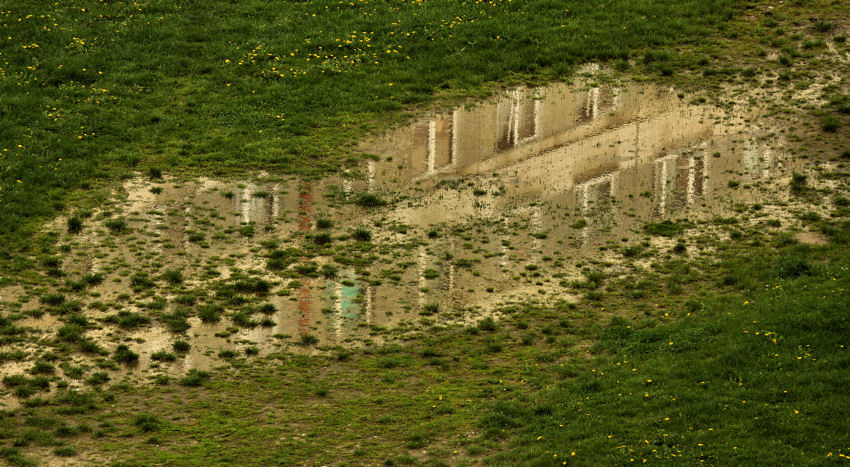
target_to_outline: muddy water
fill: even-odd
[[[304,339],[317,339],[321,345],[370,345],[417,332],[422,326],[472,323],[510,301],[579,300],[567,292],[565,282],[580,279],[586,265],[605,262],[614,271],[629,267],[617,247],[644,241],[643,224],[664,219],[700,220],[733,215],[735,205],[746,204],[783,201],[792,164],[779,139],[763,137],[770,129],[754,128],[746,116],[688,104],[672,90],[639,85],[576,88],[559,83],[542,88],[513,90],[494,100],[429,117],[362,144],[360,150],[374,156],[360,168],[318,181],[262,174],[240,181],[201,179],[187,181],[132,179],[87,222],[83,234],[66,238],[71,250],[62,266],[69,279],[96,272],[105,280],[77,294],[56,284],[69,300],[79,300],[90,323],[85,335],[110,351],[123,342],[140,355],[137,365],[108,370],[115,377],[145,378],[157,374],[181,375],[191,368],[207,369],[228,363],[221,351],[269,353],[282,350],[314,352],[315,347],[298,345]],[[33,356],[44,350],[33,342],[51,342],[62,320],[51,314],[20,322],[32,330],[27,348]],[[155,362],[150,355],[187,339],[192,349],[172,362]],[[122,310],[149,318],[150,324],[122,328],[107,319]],[[386,207],[362,208],[350,201],[368,191],[391,202]],[[206,304],[218,304],[225,310],[218,322],[202,323],[199,311]],[[245,277],[267,280],[268,291],[233,290]],[[175,333],[164,324],[173,313],[183,314],[189,328]],[[128,221],[124,232],[111,232],[108,221],[118,218]],[[104,367],[92,357],[74,354],[77,364]],[[269,259],[293,247],[285,263],[273,267]],[[369,230],[371,241],[357,240],[350,235],[357,228]],[[169,284],[165,272],[180,269],[183,279]],[[8,363],[0,369],[3,375],[23,370]],[[325,274],[297,268],[308,264]],[[23,306],[37,308],[36,298]]]

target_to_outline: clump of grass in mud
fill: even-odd
[[[841,120],[838,119],[838,117],[829,115],[823,118],[821,122],[821,127],[823,131],[830,133],[834,133],[840,128],[841,124]]]
[[[643,228],[644,232],[650,235],[669,237],[672,237],[683,233],[687,225],[682,223],[679,223],[668,220],[664,220],[664,221],[657,223],[650,222],[645,224]]]
[[[184,282],[184,278],[183,273],[181,269],[167,269],[163,275],[163,279],[164,279],[169,283],[173,285],[178,285]]]
[[[317,245],[323,246],[332,243],[333,239],[332,235],[326,232],[322,232],[313,235],[312,238],[313,242]]]
[[[575,221],[572,225],[571,223],[570,227],[576,229],[581,229],[588,226],[588,222],[586,219],[582,218]]]
[[[808,176],[804,174],[793,171],[790,186],[792,193],[796,194],[800,194],[806,192],[808,188]]]
[[[354,239],[361,242],[367,242],[371,241],[372,237],[372,232],[365,228],[357,228],[351,234]]]
[[[78,216],[73,216],[68,218],[67,223],[67,231],[72,234],[76,234],[81,232],[83,228],[83,220]]]
[[[219,322],[224,311],[223,305],[215,304],[207,304],[200,307],[198,311],[198,315],[203,323],[215,323]]]
[[[208,372],[196,369],[190,369],[184,377],[180,379],[180,384],[185,386],[192,387],[197,387],[202,385],[206,381],[210,378],[211,374]]]
[[[172,333],[182,333],[191,328],[191,324],[187,321],[188,315],[187,310],[177,309],[169,313],[160,313],[160,319]]]
[[[239,327],[245,328],[249,328],[256,327],[259,323],[252,318],[253,310],[241,310],[236,312],[231,315],[231,320],[233,324]]]
[[[314,346],[320,342],[319,341],[318,337],[312,334],[303,334],[300,338],[298,344],[304,347]]]
[[[336,265],[330,264],[324,264],[320,269],[320,273],[323,277],[328,278],[335,278],[338,273],[338,269]]]
[[[159,350],[161,351],[156,351],[151,354],[151,360],[153,361],[168,362],[172,362],[176,361],[177,357],[174,353],[169,352],[165,350]]]
[[[120,310],[117,314],[108,316],[102,320],[105,322],[115,324],[122,328],[132,328],[144,326],[150,324],[150,318],[135,312],[131,312],[126,310]]]
[[[128,346],[124,344],[119,344],[116,348],[113,358],[116,362],[120,363],[129,364],[133,364],[137,363],[139,359],[139,355],[131,350]]]
[[[138,414],[133,417],[133,423],[141,432],[146,433],[160,430],[162,423],[155,415],[149,414]]]
[[[190,343],[184,340],[178,340],[174,342],[172,346],[175,351],[183,353],[188,352],[191,348],[191,347]]]
[[[438,313],[440,309],[439,304],[435,303],[428,303],[423,305],[420,314],[424,316],[430,316]]]
[[[371,193],[361,193],[356,197],[355,202],[358,206],[369,208],[378,207],[386,205],[388,203],[378,195]]]
[[[126,232],[128,229],[128,225],[126,219],[116,218],[114,219],[109,219],[104,222],[104,226],[108,228],[113,234],[120,234]]]

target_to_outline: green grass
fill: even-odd
[[[50,403],[7,418],[4,430],[13,430],[24,415],[37,422],[60,414],[68,427],[103,426],[97,438],[72,437],[74,449],[136,464],[165,463],[231,462],[251,456],[258,463],[323,463],[354,455],[359,463],[430,463],[481,462],[490,465],[597,465],[635,462],[737,464],[783,463],[817,465],[848,451],[842,423],[847,419],[848,311],[850,222],[830,223],[830,246],[814,247],[795,244],[755,247],[734,242],[719,244],[720,261],[663,260],[650,275],[615,280],[589,270],[585,277],[606,290],[599,302],[548,306],[525,303],[503,307],[504,319],[482,319],[475,326],[423,329],[419,340],[311,357],[284,352],[246,362],[233,357],[229,371],[210,373],[192,370],[176,384],[164,379],[157,387],[114,385],[109,392],[61,392]],[[630,293],[632,282],[661,284],[674,277],[689,293],[636,299]],[[38,389],[26,375],[4,381],[36,396]],[[140,442],[152,431],[157,431],[157,445]],[[317,344],[307,333],[300,345]],[[650,302],[655,305],[652,312],[639,311]],[[103,410],[107,402],[122,409]]]
[[[848,354],[848,258],[837,248],[825,256],[831,260],[809,264],[787,275],[787,259],[792,256],[796,265],[803,259],[793,247],[777,256],[761,250],[725,262],[725,272],[741,269],[752,280],[741,284],[742,290],[699,301],[697,310],[680,320],[667,323],[637,323],[617,318],[602,329],[593,351],[599,355],[589,365],[563,364],[570,370],[556,369],[548,374],[547,385],[539,391],[495,404],[480,422],[494,439],[508,438],[515,449],[487,460],[494,464],[550,465],[553,453],[580,465],[617,464],[646,459],[654,462],[734,464],[789,463],[797,465],[819,465],[847,449],[840,424],[850,413],[850,406],[843,402],[849,394],[843,376],[850,361]],[[806,250],[806,257],[824,256],[822,252]]]
[[[732,0],[637,0],[604,5],[578,1],[411,2],[382,0],[285,2],[273,7],[265,1],[227,2],[101,2],[89,0],[66,5],[24,0],[0,12],[0,110],[4,123],[0,129],[0,235],[25,239],[41,221],[64,209],[69,192],[85,193],[102,180],[111,180],[140,169],[156,180],[166,173],[205,167],[218,171],[271,166],[290,172],[321,173],[336,167],[344,154],[343,145],[401,115],[403,111],[431,101],[437,92],[451,90],[461,95],[480,92],[482,85],[514,79],[566,77],[580,63],[643,56],[643,51],[711,37],[734,14]],[[73,232],[86,227],[75,220],[68,225]]]
[[[730,464],[820,464],[849,453],[842,421],[847,420],[846,357],[849,224],[842,209],[827,215],[803,208],[798,217],[830,239],[827,247],[797,245],[793,235],[796,219],[765,223],[788,231],[752,227],[756,211],[705,223],[649,223],[643,234],[677,238],[674,256],[645,242],[620,247],[626,257],[652,256],[649,266],[622,272],[601,261],[582,264],[584,279],[559,284],[584,301],[501,305],[501,319],[479,318],[468,325],[440,326],[440,317],[476,316],[451,305],[425,304],[424,315],[403,340],[392,341],[394,331],[374,326],[372,336],[391,337],[383,345],[368,339],[361,348],[326,347],[315,334],[276,335],[289,350],[269,355],[239,339],[218,353],[223,371],[190,370],[183,376],[156,375],[148,386],[102,370],[131,371],[141,342],[114,340],[104,350],[85,335],[102,321],[133,330],[156,319],[173,332],[171,347],[152,353],[153,366],[169,369],[191,349],[185,335],[192,315],[212,323],[223,318],[243,327],[273,326],[275,307],[265,302],[278,284],[238,274],[216,284],[214,296],[190,295],[181,272],[166,265],[126,276],[145,312],[114,311],[84,320],[82,296],[100,279],[74,275],[75,258],[55,251],[56,235],[30,236],[38,222],[64,210],[75,214],[58,228],[86,236],[96,222],[67,197],[72,191],[97,202],[100,185],[137,170],[156,180],[184,170],[187,174],[267,167],[314,176],[339,166],[345,144],[438,97],[458,97],[486,91],[488,83],[561,78],[585,60],[612,60],[618,70],[646,71],[664,79],[695,63],[698,85],[738,79],[738,69],[722,64],[713,42],[731,14],[732,1],[627,1],[602,4],[516,0],[483,4],[444,2],[296,2],[274,9],[261,2],[172,5],[166,2],[84,3],[72,7],[19,4],[0,14],[0,116],[0,152],[0,233],[7,241],[0,261],[28,239],[32,261],[50,277],[27,293],[41,300],[38,312],[61,315],[57,337],[43,341],[48,351],[3,352],[0,361],[25,362],[18,374],[3,375],[2,390],[23,404],[23,409],[0,412],[0,458],[24,466],[43,452],[72,457],[80,453],[120,464],[329,464],[345,458],[352,464],[598,465],[637,462]],[[746,81],[781,70],[776,86],[787,86],[837,29],[802,4],[838,9],[836,1],[779,6],[766,18],[759,4],[723,36],[744,38],[732,62],[776,50],[786,62],[751,64],[739,75]],[[846,158],[846,89],[826,89],[828,105],[803,119],[805,156]],[[329,244],[372,248],[370,229],[338,225],[349,234],[310,238],[302,253],[279,239],[266,242],[269,269],[280,271],[301,260],[293,274],[332,277],[339,272],[302,258]],[[823,198],[845,207],[846,185],[838,178],[833,192],[820,192],[820,172],[794,174],[789,189],[796,200]],[[28,335],[18,308],[0,317],[1,341],[14,344]],[[120,243],[144,232],[126,218],[112,218],[98,234]],[[159,287],[179,291],[178,308],[155,309]],[[543,279],[551,258],[529,259],[522,274]],[[69,366],[69,356],[79,350],[101,356],[93,366]],[[446,256],[445,261],[475,274],[479,259]],[[706,237],[701,228],[729,230],[732,241]],[[358,197],[363,209],[380,206],[383,197]],[[363,60],[338,68],[340,54],[357,55]],[[355,42],[325,53],[356,28]],[[432,238],[451,234],[448,228],[426,232]],[[254,224],[245,224],[239,234],[253,236]],[[69,389],[68,377],[83,382],[81,389]],[[838,123],[834,132],[822,126],[826,118]],[[389,269],[387,280],[401,280],[395,269]],[[271,76],[270,67],[294,73]]]

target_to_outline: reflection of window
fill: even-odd
[[[614,171],[577,184],[574,191],[578,198],[578,207],[582,216],[589,216],[609,211],[611,207],[610,201],[615,197],[617,186],[618,172]],[[586,224],[581,230],[581,237],[583,241],[589,237],[590,231],[590,227]]]
[[[451,165],[453,156],[452,152],[453,126],[452,116],[434,121],[432,126],[433,144],[431,145],[432,149],[435,170]]]
[[[617,172],[612,172],[607,174],[596,177],[576,185],[576,192],[580,197],[580,206],[582,214],[587,214],[594,210],[598,210],[601,205],[609,205],[606,203],[615,197]]]
[[[414,129],[414,146],[415,150],[412,155],[415,160],[413,165],[419,173],[430,175],[438,172],[442,169],[453,165],[453,155],[455,143],[454,134],[453,115],[436,119],[417,125]]]
[[[659,203],[658,210],[659,214],[665,214],[669,211],[683,207],[694,202],[697,196],[703,195],[704,171],[704,159],[692,156],[667,155],[656,160],[656,184]]]
[[[693,203],[697,196],[703,195],[704,175],[704,158],[692,156],[688,158],[687,179],[687,194],[686,199],[688,204]]]
[[[588,90],[585,98],[583,112],[578,116],[577,123],[588,123],[601,117],[617,110],[619,95],[619,89],[607,87],[603,88],[596,87]]]
[[[743,148],[742,158],[741,162],[746,173],[754,178],[769,178],[773,164],[773,156],[772,151],[768,148],[762,148],[754,144],[749,144]]]
[[[583,112],[579,116],[578,123],[584,123],[589,122],[597,118],[599,114],[600,88],[590,88],[586,94]]]
[[[500,102],[497,107],[497,123],[496,148],[497,152],[505,150],[513,146],[513,117],[514,113],[513,108],[513,102],[512,100],[508,102]]]
[[[413,141],[412,150],[409,155],[410,159],[410,166],[415,174],[429,173],[429,162],[431,159],[430,146],[429,142],[431,138],[430,122],[424,122],[416,125],[413,129]]]
[[[502,151],[517,146],[537,137],[540,125],[541,111],[541,104],[539,100],[526,97],[521,95],[522,91],[515,91],[508,102],[500,104],[497,110],[498,128],[496,143],[496,151]]]

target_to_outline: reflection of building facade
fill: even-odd
[[[513,90],[498,101],[479,104],[470,108],[460,108],[450,113],[395,130],[364,148],[366,151],[394,155],[390,163],[371,163],[369,169],[378,172],[375,181],[378,185],[391,181],[399,182],[425,178],[439,174],[466,174],[500,168],[575,140],[584,134],[571,134],[570,131],[602,119],[601,127],[618,124],[635,119],[638,115],[635,108],[619,108],[622,102],[619,89],[610,87],[592,88],[584,92],[570,93],[564,85],[555,85],[536,90]],[[666,107],[665,94],[654,104]]]
[[[368,163],[369,189],[404,188],[409,181],[426,180],[438,175],[463,175],[492,172],[541,156],[539,161],[528,163],[533,172],[559,189],[569,188],[575,175],[615,160],[651,158],[669,146],[680,146],[710,133],[711,123],[702,121],[702,115],[682,105],[670,91],[651,88],[633,88],[596,87],[580,92],[570,92],[566,85],[554,85],[536,90],[515,90],[495,101],[464,108],[395,130],[363,147],[364,151],[392,156],[386,160]]]

